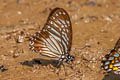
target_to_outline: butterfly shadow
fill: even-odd
[[[111,73],[106,74],[102,80],[120,80],[120,75],[118,74],[114,74],[113,72],[109,72]]]
[[[55,66],[54,70],[50,65],[51,69],[53,69],[56,74],[59,75],[59,71],[61,70],[61,66],[63,66],[64,70],[64,74],[67,76],[68,75],[65,67],[63,63],[60,63],[58,66],[59,61],[55,60],[51,60],[41,59],[35,58],[37,59],[33,59],[30,61],[27,60],[27,61],[20,62],[21,65],[25,66],[34,67],[36,65],[46,66],[51,64],[54,68]],[[72,69],[73,69],[73,66],[68,66]]]
[[[39,65],[46,66],[51,64],[53,66],[57,68],[60,66],[57,66],[58,61],[54,60],[49,60],[34,58],[36,59],[33,59],[30,61],[27,60],[19,63],[22,65],[33,67],[35,65]]]

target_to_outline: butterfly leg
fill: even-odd
[[[59,69],[58,67],[56,71],[55,71],[58,76],[61,74],[60,72],[63,66],[64,70],[65,77],[66,75],[67,77],[67,72],[64,64],[62,62],[60,66],[59,67]]]
[[[63,64],[61,60],[57,63],[56,68],[58,69],[55,71],[59,76],[59,73],[61,69],[61,64]]]
[[[62,67],[63,66],[65,73],[65,75],[67,75],[65,67],[63,63],[62,59],[60,59],[56,66],[57,70],[55,71],[57,75],[58,73],[58,76],[60,72]]]
[[[67,76],[67,72],[64,64],[62,62],[63,69],[64,67],[65,76]]]

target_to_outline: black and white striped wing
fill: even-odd
[[[68,14],[64,9],[60,8],[56,8],[54,9],[53,9],[48,18],[46,23],[43,28],[40,32],[38,32],[33,36],[32,37],[30,41],[30,47],[33,51],[38,52],[42,55],[47,56],[53,58],[58,58],[58,59],[62,56],[60,55],[64,55],[69,54],[71,48],[72,40],[72,31],[71,22]]]

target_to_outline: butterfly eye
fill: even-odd
[[[54,59],[54,58],[61,62],[63,61],[70,62],[68,61],[73,61],[73,58],[75,57],[71,57],[69,52],[70,52],[72,41],[72,28],[70,19],[68,14],[64,9],[60,8],[56,8],[52,10],[42,30],[38,32],[34,35],[33,35],[31,40],[30,41],[30,46],[32,50],[36,52],[41,54],[42,56],[46,56],[52,59]]]

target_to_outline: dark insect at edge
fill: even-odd
[[[116,74],[120,74],[120,38],[119,38],[115,45],[115,47],[107,54],[105,56],[102,61],[102,66],[100,66],[108,72],[114,72]]]

